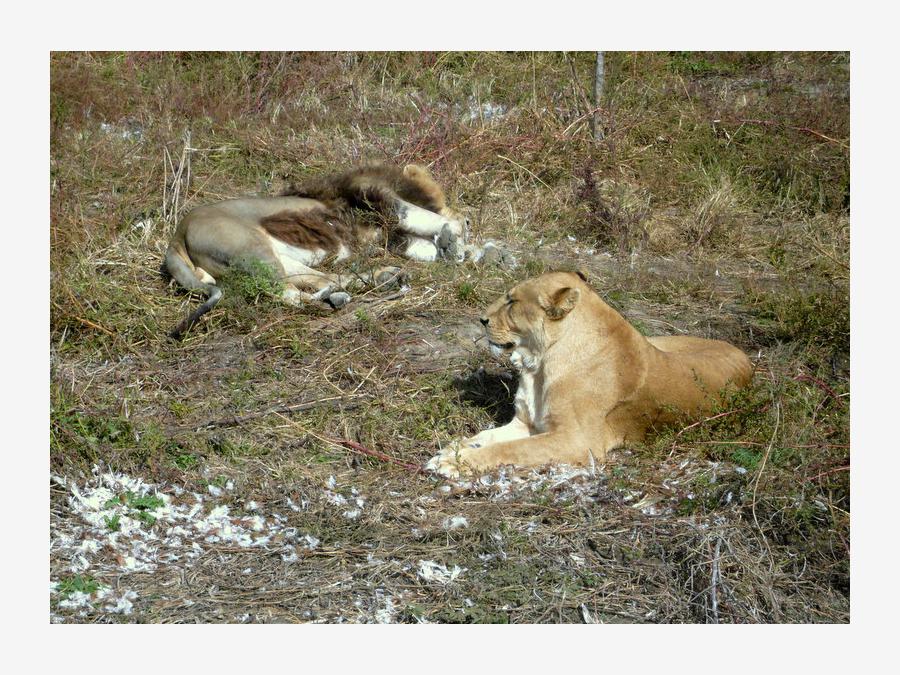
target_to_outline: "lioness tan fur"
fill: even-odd
[[[447,206],[444,193],[425,167],[411,164],[402,169],[375,163],[289,189],[279,196],[229,200],[196,207],[181,219],[165,257],[164,268],[184,288],[205,294],[209,298],[171,332],[177,339],[218,303],[222,294],[215,279],[234,265],[256,262],[268,265],[284,283],[282,300],[294,306],[303,302],[323,302],[337,308],[350,300],[346,283],[360,280],[355,276],[346,279],[314,269],[326,261],[339,261],[348,257],[353,249],[363,243],[377,241],[383,234],[379,227],[360,223],[353,218],[356,208],[379,212],[390,230],[387,242],[409,259],[430,261],[441,257],[461,259],[469,221]],[[397,267],[382,268],[370,276],[380,284],[399,272]]]
[[[486,430],[469,439],[451,445],[429,461],[426,467],[452,478],[466,471],[483,472],[501,465],[535,466],[553,462],[581,465],[605,461],[608,451],[628,441],[641,440],[650,426],[698,416],[714,407],[726,387],[744,387],[751,381],[752,367],[744,352],[723,341],[683,336],[644,337],[590,288],[580,274],[552,273],[522,282],[488,307],[481,319],[494,354],[506,354],[520,371],[513,421],[502,427]]]

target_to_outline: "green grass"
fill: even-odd
[[[750,296],[750,301],[757,311],[759,316],[770,328],[775,339],[799,343],[805,346],[837,352],[849,353],[850,343],[850,320],[849,287],[839,288],[835,287],[819,291],[805,291],[797,289]]]
[[[382,330],[374,318],[367,313],[363,308],[358,308],[354,311],[354,315],[358,329],[362,333],[375,337],[382,335]]]
[[[228,481],[228,477],[223,475],[219,475],[208,481],[207,480],[207,484],[223,489],[226,487]]]

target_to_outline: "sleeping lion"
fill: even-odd
[[[515,400],[515,416],[509,424],[451,444],[428,462],[426,468],[452,478],[464,472],[485,472],[501,465],[536,466],[552,462],[582,465],[605,461],[608,450],[641,438],[653,426],[699,416],[713,408],[725,388],[748,386],[752,376],[751,362],[742,351],[723,341],[683,336],[644,337],[589,287],[583,274],[550,273],[520,283],[488,307],[481,319],[493,354],[506,354],[521,373]]]
[[[397,267],[381,268],[365,280],[355,276],[344,278],[314,268],[327,262],[338,262],[350,256],[354,248],[384,239],[402,255],[412,260],[431,261],[441,258],[462,260],[469,221],[447,205],[444,193],[426,168],[412,163],[403,169],[374,163],[290,189],[278,196],[235,199],[199,206],[188,213],[180,222],[165,255],[164,268],[183,288],[203,293],[208,299],[173,330],[170,336],[178,338],[219,302],[222,294],[215,279],[236,264],[264,263],[285,283],[281,299],[292,306],[314,301],[337,308],[349,302],[348,284],[361,281],[387,283],[401,272]],[[388,231],[354,217],[360,209],[379,213]]]

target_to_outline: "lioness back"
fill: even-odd
[[[735,346],[723,341],[689,336],[656,336],[647,338],[648,342],[662,352],[677,353],[679,362],[693,369],[706,381],[709,386],[718,389],[729,383],[742,387],[749,383],[752,375],[752,365],[746,354]]]

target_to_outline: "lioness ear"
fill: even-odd
[[[567,287],[558,290],[551,296],[549,304],[545,309],[549,318],[553,320],[558,320],[563,318],[574,308],[578,301],[580,296],[579,290],[575,288]]]

